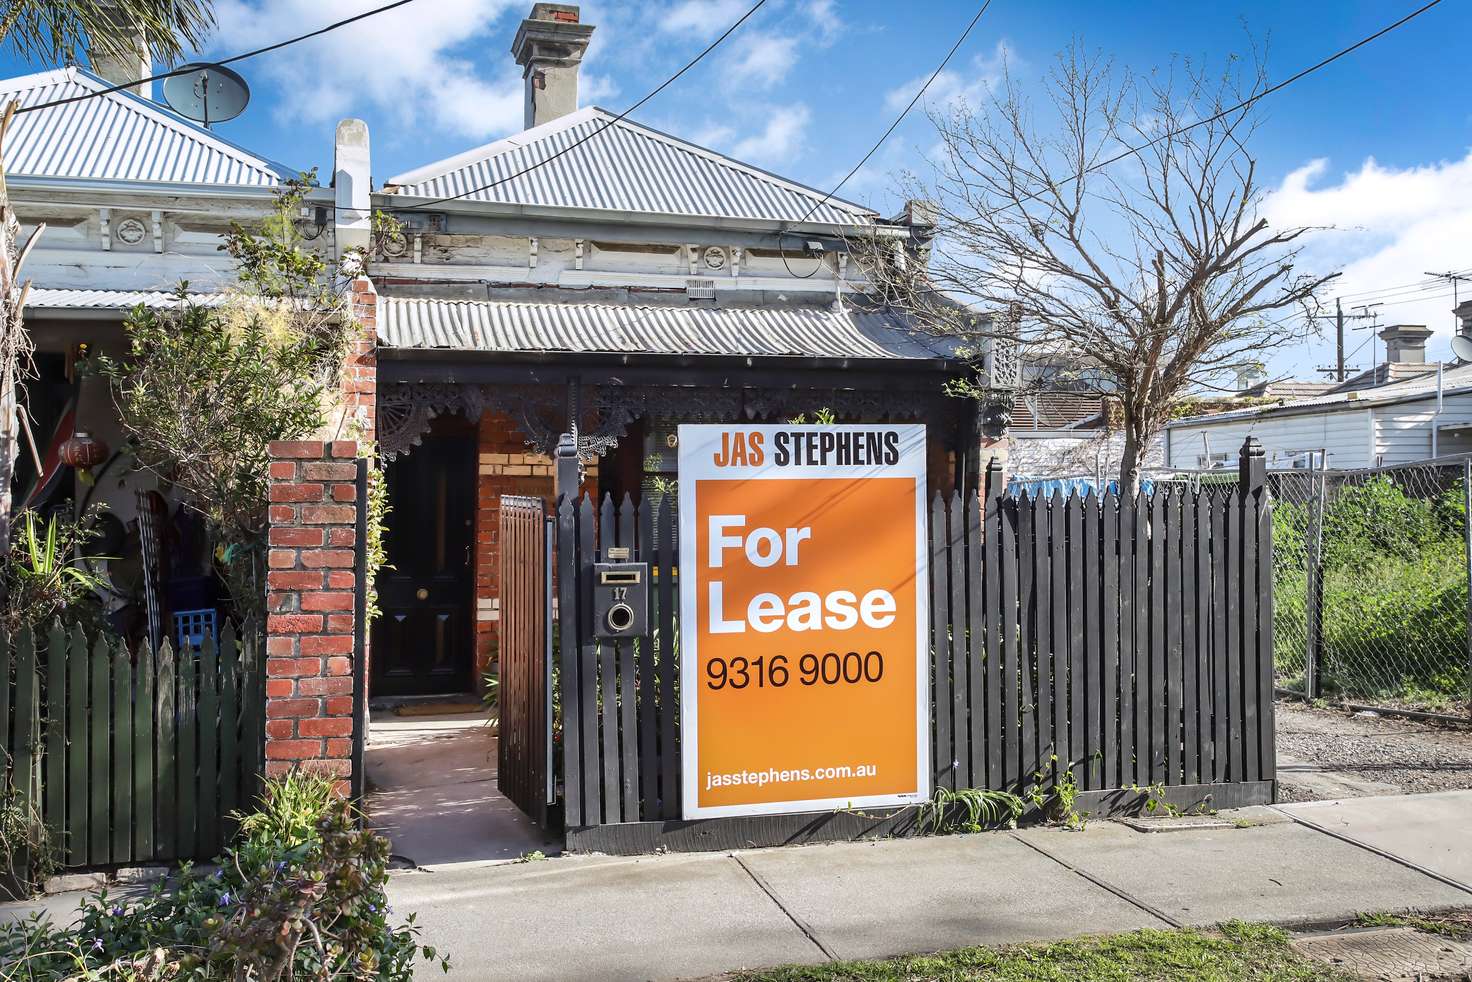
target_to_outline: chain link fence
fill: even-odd
[[[1274,496],[1274,551],[1275,662],[1278,686],[1305,695],[1389,708],[1468,715],[1472,652],[1468,588],[1469,546],[1468,504],[1472,486],[1472,458],[1457,458],[1390,467],[1345,471],[1310,468],[1270,472],[1269,482]]]

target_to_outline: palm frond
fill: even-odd
[[[0,17],[0,42],[21,58],[32,63],[76,63],[80,58],[100,55],[123,56],[133,53],[136,36],[140,36],[151,59],[170,65],[203,46],[215,24],[212,0],[10,0]]]

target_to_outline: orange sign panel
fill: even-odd
[[[929,796],[927,611],[925,521],[925,436],[923,426],[681,425],[679,430],[680,607],[683,815],[693,818],[912,803]]]

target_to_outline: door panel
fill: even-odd
[[[425,436],[421,445],[387,465],[386,476],[391,510],[385,540],[388,565],[378,577],[378,596],[382,615],[373,627],[372,654],[372,696],[394,696],[468,692],[473,690],[473,510],[476,499],[476,448],[469,429],[462,424],[437,428]]]

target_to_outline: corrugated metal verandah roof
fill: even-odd
[[[833,197],[820,205],[822,193],[707,149],[625,119],[615,123],[616,115],[597,107],[589,107],[530,130],[388,180],[385,189],[403,195],[432,198],[462,195],[466,201],[725,219],[800,222],[850,226],[872,222],[875,212]],[[491,187],[485,187],[538,164],[595,132],[585,143],[523,175]]]
[[[180,302],[176,291],[133,291],[47,288],[34,288],[27,294],[26,309],[71,310],[128,310],[140,305],[153,309],[171,308]],[[227,301],[228,295],[221,293],[189,293],[188,300],[198,306],[217,306]]]
[[[285,167],[248,152],[162,106],[125,90],[15,116],[4,145],[6,171],[11,178],[44,177],[78,180],[272,187],[293,174]],[[109,85],[81,68],[69,67],[0,80],[0,99],[19,98],[22,108],[97,92]]]
[[[818,357],[905,360],[946,358],[947,352],[942,344],[918,335],[892,314],[877,311],[835,310],[829,307],[783,307],[733,308],[444,300],[379,296],[377,328],[381,345],[392,348],[462,350],[494,352],[548,352]]]

